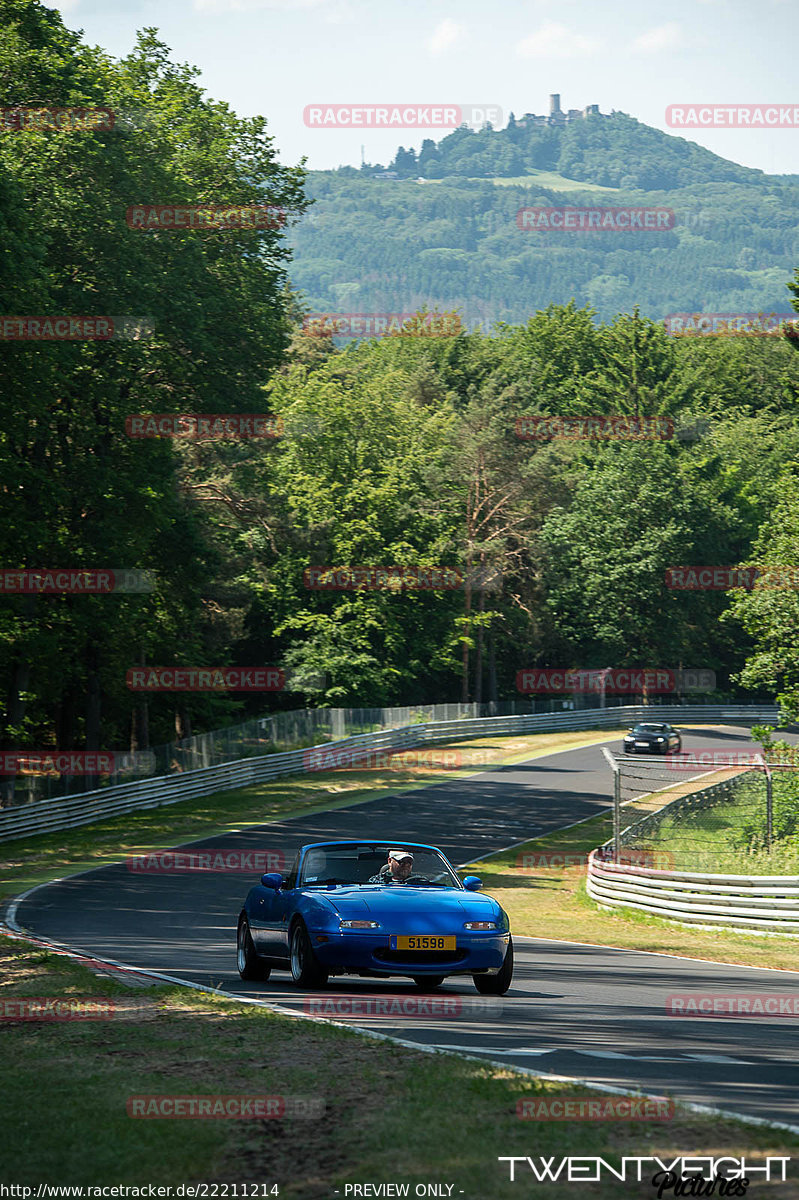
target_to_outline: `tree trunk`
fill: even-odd
[[[497,704],[498,696],[496,661],[496,643],[494,623],[492,622],[488,634],[488,652],[489,656],[488,671],[488,696],[489,702],[493,705]]]
[[[465,704],[469,702],[469,651],[468,640],[470,632],[470,622],[472,594],[471,567],[471,562],[467,560],[465,575],[465,603],[464,612],[466,619],[463,628],[462,657],[462,670],[463,674],[462,689],[462,702]]]
[[[482,704],[483,686],[483,656],[484,628],[481,622],[478,626],[475,668],[475,684],[474,697],[477,704]],[[485,611],[485,578],[479,594],[478,610],[481,616]]]
[[[22,693],[27,691],[30,675],[30,665],[26,660],[14,659],[11,664],[6,704],[9,728],[18,727],[24,719],[27,703],[22,697]],[[14,806],[16,774],[0,776],[0,807],[5,808]],[[0,736],[0,748],[7,750],[18,749],[12,743],[16,739],[3,732]]]

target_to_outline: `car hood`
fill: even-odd
[[[361,885],[349,888],[342,887],[327,891],[314,891],[315,897],[323,897],[344,919],[395,917],[402,914],[417,915],[434,912],[463,919],[488,920],[495,919],[502,911],[498,903],[487,896],[461,890],[406,886]]]
[[[640,732],[640,733],[632,731],[625,736],[628,738],[641,741],[654,741],[658,739],[665,739],[670,735],[663,733],[655,733],[650,731]]]

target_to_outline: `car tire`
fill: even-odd
[[[237,963],[240,976],[243,980],[267,980],[271,972],[271,967],[258,958],[252,938],[247,918],[243,913],[239,920],[237,934]]]
[[[485,995],[504,995],[508,990],[512,981],[514,956],[512,938],[509,938],[508,947],[503,963],[498,973],[494,975],[474,975],[473,979],[478,993]]]
[[[327,983],[328,973],[319,962],[315,954],[306,928],[303,922],[298,920],[292,928],[290,938],[290,966],[293,982],[299,986],[311,988],[323,987]]]
[[[434,991],[444,983],[445,976],[413,976],[413,981],[419,990],[426,992]]]

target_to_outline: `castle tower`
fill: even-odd
[[[550,99],[550,116],[561,114],[560,101],[560,94],[550,94],[549,101]]]

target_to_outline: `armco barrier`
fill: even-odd
[[[596,850],[589,855],[587,893],[601,905],[613,907],[632,907],[673,921],[708,926],[731,926],[769,932],[782,931],[799,936],[799,876],[744,876],[666,871],[615,864],[598,858]]]
[[[134,811],[158,807],[221,791],[245,787],[282,776],[306,772],[304,760],[307,748],[241,760],[182,773],[141,780],[50,801],[42,801],[0,811],[0,841],[84,825]],[[657,714],[657,719],[681,724],[724,723],[765,723],[777,725],[779,714],[774,706],[656,706],[617,707],[557,713],[467,719],[419,724],[335,740],[336,748],[402,749],[442,741],[462,740],[478,736],[507,736],[518,733],[617,728]]]

